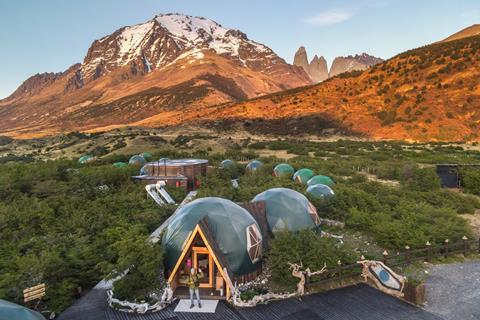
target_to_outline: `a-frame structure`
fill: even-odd
[[[233,286],[229,272],[228,264],[223,255],[219,249],[212,236],[206,219],[202,219],[196,226],[187,238],[183,246],[181,254],[168,278],[168,282],[173,291],[181,284],[182,273],[188,275],[188,269],[192,267],[197,268],[202,264],[205,276],[200,285],[200,287],[223,291],[226,299],[230,299],[231,291]]]

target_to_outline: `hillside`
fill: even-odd
[[[237,34],[240,38],[230,39],[221,47],[216,40],[191,40],[190,27],[185,27],[184,47],[195,48],[180,55],[170,62],[164,58],[148,58],[148,67],[142,75],[132,71],[133,61],[146,59],[142,50],[134,50],[140,57],[132,58],[132,53],[124,53],[121,60],[113,53],[108,64],[94,58],[99,49],[91,49],[82,65],[75,65],[64,73],[38,76],[35,82],[28,80],[12,96],[0,102],[0,135],[20,137],[35,137],[71,131],[107,131],[118,127],[135,126],[158,128],[185,125],[193,127],[203,126],[220,130],[244,129],[252,133],[276,135],[309,134],[320,136],[327,134],[354,135],[369,139],[399,139],[409,141],[479,141],[480,103],[480,35],[437,43],[408,51],[376,65],[367,70],[340,74],[319,84],[302,86],[309,83],[308,75],[299,67],[287,64],[267,48]],[[115,39],[125,39],[114,34],[95,42],[92,48],[98,48],[99,43],[111,43]],[[85,71],[94,62],[101,66],[98,77]],[[237,45],[240,40],[245,42],[244,47],[254,50],[246,53]],[[104,50],[107,57],[113,50]],[[122,67],[114,64],[125,63]]]
[[[458,40],[435,44],[408,51],[362,72],[345,73],[317,85],[274,94],[240,103],[210,108],[196,114],[191,120],[201,118],[211,120],[244,121],[248,127],[257,122],[263,123],[262,128],[268,127],[267,123],[283,123],[275,133],[303,133],[322,134],[328,126],[366,137],[377,139],[400,139],[410,141],[420,141],[435,140],[441,141],[480,140],[479,124],[480,120],[480,35]]]
[[[473,25],[463,29],[460,31],[450,36],[443,40],[442,41],[442,42],[446,42],[460,39],[473,36],[480,35],[480,24],[475,24]]]
[[[0,101],[0,134],[21,137],[29,137],[55,134],[66,131],[135,125],[150,117],[157,115],[167,116],[172,112],[183,113],[186,108],[199,109],[212,105],[242,100],[311,83],[310,79],[302,69],[288,64],[266,46],[251,40],[239,30],[228,29],[209,19],[176,14],[157,15],[152,20],[133,26],[121,28],[113,33],[93,42],[82,63],[75,64],[64,72],[39,74],[28,79],[9,97]]]

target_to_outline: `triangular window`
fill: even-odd
[[[247,251],[252,262],[253,263],[254,263],[260,260],[262,255],[262,236],[256,224],[252,224],[246,228],[247,244]]]

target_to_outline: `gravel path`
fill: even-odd
[[[442,317],[448,320],[459,320],[480,319],[480,261],[472,261],[468,262],[448,265],[435,265],[430,268],[430,276],[426,283],[426,296],[427,302],[425,309]]]

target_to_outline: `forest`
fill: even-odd
[[[314,269],[323,265],[332,266],[339,260],[352,263],[362,254],[373,257],[380,250],[400,250],[407,245],[413,248],[423,246],[426,242],[441,243],[447,238],[452,241],[474,236],[472,229],[459,214],[472,214],[480,208],[479,171],[471,169],[462,172],[463,193],[442,189],[434,167],[435,163],[474,163],[480,160],[480,152],[446,144],[404,144],[396,142],[358,142],[352,141],[320,142],[282,140],[263,142],[245,141],[231,146],[222,153],[205,150],[190,152],[179,138],[174,147],[149,150],[155,158],[206,157],[215,168],[202,179],[198,197],[217,196],[239,202],[251,200],[255,195],[271,187],[286,187],[305,193],[305,186],[286,178],[276,178],[271,175],[274,165],[287,160],[273,154],[288,155],[288,161],[295,169],[311,168],[318,174],[331,176],[335,181],[335,196],[327,200],[310,199],[321,217],[345,222],[345,230],[325,229],[332,232],[345,234],[345,244],[338,247],[333,239],[322,238],[314,232],[277,234],[265,259],[272,273],[272,282],[277,289],[289,289],[296,284],[284,266],[287,258],[304,262]],[[47,286],[46,307],[57,312],[64,309],[103,278],[112,277],[130,267],[130,272],[117,286],[117,295],[122,298],[139,299],[159,286],[163,270],[161,245],[147,242],[148,235],[176,210],[174,206],[160,207],[147,197],[143,186],[130,179],[141,169],[134,166],[119,168],[111,166],[116,161],[127,160],[130,155],[120,155],[107,155],[87,165],[81,165],[74,159],[35,161],[20,159],[0,162],[0,298],[22,303],[22,289],[44,282]],[[265,164],[256,174],[245,174],[245,162],[257,158]],[[236,166],[228,170],[217,169],[220,161],[228,158],[236,161]],[[169,193],[178,201],[182,201],[185,191],[168,188]],[[232,188],[231,178],[239,178],[239,188]],[[362,243],[348,240],[362,237]],[[371,246],[363,246],[367,239]]]

